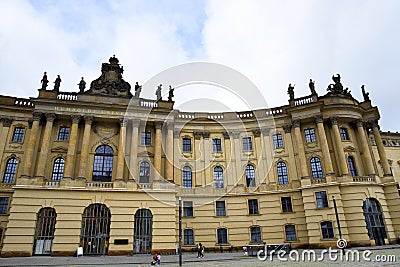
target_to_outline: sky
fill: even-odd
[[[242,0],[182,0],[98,1],[48,0],[37,1],[1,0],[0,8],[0,94],[21,97],[37,97],[43,72],[47,71],[51,87],[58,73],[62,77],[61,91],[78,91],[77,83],[83,75],[88,85],[100,75],[101,63],[108,62],[109,57],[115,54],[124,68],[124,79],[133,86],[136,81],[142,84],[164,70],[177,65],[193,62],[211,62],[227,66],[241,73],[254,83],[270,108],[288,104],[287,88],[289,83],[295,84],[295,97],[309,95],[308,80],[313,78],[319,95],[325,94],[333,74],[340,73],[343,86],[349,88],[356,99],[362,100],[361,85],[365,84],[373,104],[379,107],[381,129],[387,131],[400,131],[398,122],[400,91],[397,87],[400,83],[400,19],[398,15],[400,4],[399,0],[301,0]],[[242,110],[250,105],[238,103],[233,96],[224,95],[223,90],[209,85],[184,86],[175,91],[175,108],[182,110],[190,108],[193,98],[210,99],[215,106]],[[155,99],[154,91],[143,91],[141,97]]]

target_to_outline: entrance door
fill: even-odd
[[[43,208],[38,212],[37,219],[36,228],[35,232],[34,247],[33,251],[34,255],[51,255],[52,244],[54,237],[55,226],[56,220],[56,214],[55,209],[51,208]]]
[[[373,198],[369,198],[364,201],[363,206],[363,212],[369,237],[374,240],[376,245],[385,245],[385,238],[387,237],[383,218],[379,202]]]
[[[81,244],[83,247],[83,251],[84,255],[108,255],[108,247],[110,228],[110,224],[111,214],[109,209],[103,204],[92,204],[85,209],[82,217],[81,238],[80,236]]]
[[[150,210],[146,209],[140,209],[135,213],[134,222],[134,253],[151,253],[152,243],[152,214]]]

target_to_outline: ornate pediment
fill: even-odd
[[[91,82],[90,89],[82,94],[90,94],[108,96],[115,96],[131,98],[132,96],[130,91],[131,87],[130,84],[122,79],[123,67],[119,65],[119,60],[114,56],[109,59],[109,63],[103,63],[101,70],[102,74],[99,78]]]
[[[352,146],[346,146],[344,149],[345,152],[354,152],[357,150]]]
[[[62,146],[56,146],[58,147],[53,147],[51,150],[51,152],[65,153],[67,152],[67,148]]]

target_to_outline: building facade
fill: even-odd
[[[192,250],[199,241],[208,249],[217,248],[228,249],[249,244],[274,244],[291,243],[293,247],[335,247],[339,236],[333,201],[333,196],[336,201],[342,236],[350,246],[367,246],[397,243],[400,236],[400,201],[398,187],[400,176],[400,134],[380,132],[378,122],[380,115],[364,92],[364,101],[359,102],[341,85],[340,76],[335,76],[325,95],[319,97],[310,83],[311,95],[294,99],[293,87],[289,87],[289,104],[278,108],[222,113],[192,113],[173,110],[173,98],[152,100],[140,98],[140,87],[135,85],[135,93],[131,93],[131,86],[121,78],[123,70],[116,58],[112,57],[108,63],[102,63],[102,75],[92,82],[88,91],[82,83],[79,92],[59,92],[59,84],[52,90],[47,89],[47,77],[43,78],[38,97],[28,99],[0,96],[0,157],[0,207],[1,257],[41,255],[74,255],[80,245],[86,255],[119,255],[135,253],[174,252],[179,242],[178,220],[179,216],[178,198],[182,199],[183,250]]]

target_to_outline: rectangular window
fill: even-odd
[[[324,221],[326,222],[321,222],[321,226],[322,238],[325,239],[329,239],[334,238],[334,235],[332,222],[328,221]]]
[[[297,240],[296,233],[295,225],[286,225],[285,227],[286,241],[295,241]]]
[[[192,150],[191,143],[191,139],[189,138],[182,138],[182,148],[183,152],[191,152]]]
[[[12,141],[13,142],[17,142],[22,143],[23,139],[24,133],[25,128],[21,127],[15,127],[14,130]]]
[[[222,150],[221,139],[217,138],[213,139],[212,138],[213,152],[222,152]]]
[[[290,212],[294,211],[292,209],[291,197],[281,197],[282,212]]]
[[[259,214],[258,209],[258,200],[256,199],[249,199],[248,202],[249,215],[255,215]]]
[[[227,229],[225,228],[221,228],[217,229],[217,244],[227,244],[228,242],[227,233]]]
[[[70,128],[68,127],[60,127],[57,138],[58,141],[68,141],[70,132]]]
[[[328,207],[328,203],[326,191],[320,191],[315,193],[316,197],[317,208],[326,208]]]
[[[262,242],[261,237],[261,230],[259,226],[253,226],[253,228],[252,226],[250,230],[251,232],[251,243],[260,243]]]
[[[283,141],[282,134],[274,134],[273,137],[273,141],[274,147],[275,149],[279,148],[283,148],[284,144],[283,146]]]
[[[141,145],[146,146],[151,146],[151,132],[142,132],[141,139]]]
[[[304,129],[306,141],[308,143],[312,142],[316,142],[316,138],[314,128]]]
[[[343,127],[341,127],[340,130],[341,139],[344,140],[350,140],[347,129]]]
[[[243,137],[242,139],[243,147],[243,151],[252,151],[253,149],[252,145],[252,141],[251,137]]]
[[[216,216],[226,216],[226,212],[225,201],[216,201]]]
[[[183,217],[193,217],[193,202],[191,201],[184,201],[183,204]]]
[[[9,201],[9,197],[0,197],[0,214],[7,214],[8,210]]]
[[[193,245],[194,243],[194,236],[193,229],[185,229],[184,232],[184,245]]]

